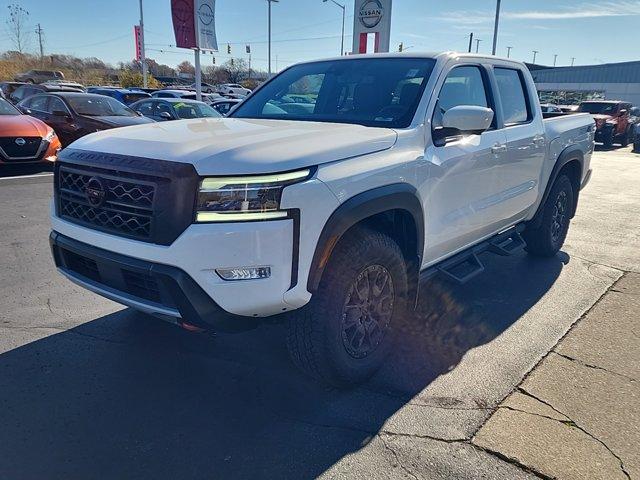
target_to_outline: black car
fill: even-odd
[[[65,92],[74,92],[83,93],[83,90],[73,87],[64,86],[53,84],[24,84],[13,91],[8,99],[13,103],[17,104],[29,97],[33,95],[42,93]]]
[[[53,128],[57,134],[63,146],[67,146],[72,142],[83,136],[97,131],[126,126],[153,122],[149,119],[141,116],[113,98],[101,95],[72,92],[60,92],[34,95],[21,102],[18,106],[21,111],[41,120]]]
[[[0,82],[0,97],[7,99],[9,99],[12,93],[18,88],[26,84],[23,82],[15,82],[8,81],[4,82]]]
[[[144,116],[157,121],[198,118],[212,118],[221,117],[222,115],[206,103],[195,100],[174,98],[153,98],[139,101],[131,105],[132,109]]]
[[[214,100],[210,105],[221,114],[225,117],[230,111],[234,107],[243,101],[239,99],[227,98],[222,98]]]

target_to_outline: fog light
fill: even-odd
[[[268,278],[271,274],[271,268],[267,266],[268,267],[242,267],[223,269],[216,269],[217,274],[224,280],[231,281]]]

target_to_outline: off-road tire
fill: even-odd
[[[629,142],[630,136],[631,134],[630,129],[627,129],[621,138],[621,145],[622,147],[626,147],[629,145],[630,141]]]
[[[293,363],[307,374],[333,386],[345,387],[363,382],[379,369],[386,357],[393,340],[393,326],[406,309],[408,286],[407,265],[401,250],[397,243],[387,235],[368,228],[355,227],[339,241],[329,260],[318,289],[308,305],[290,314],[287,323],[287,346]],[[349,352],[350,345],[345,329],[346,322],[354,317],[347,317],[346,311],[352,312],[353,306],[345,307],[352,299],[359,300],[357,293],[350,294],[364,275],[370,275],[373,270],[376,281],[381,275],[392,282],[387,288],[393,291],[391,303],[387,300],[377,303],[390,320],[382,329],[383,335],[372,351],[360,358]],[[366,296],[373,295],[370,288]],[[362,312],[358,307],[356,317]]]
[[[541,224],[536,228],[528,225],[523,234],[526,244],[526,250],[530,255],[544,257],[554,256],[560,249],[564,243],[568,231],[575,195],[571,180],[564,173],[557,178],[543,207]],[[562,204],[565,211],[560,211]]]
[[[635,140],[634,145],[633,151],[637,153],[640,153],[640,138]],[[640,136],[640,133],[637,134],[635,134]]]

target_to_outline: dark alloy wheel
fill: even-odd
[[[574,191],[572,183],[567,175],[561,174],[554,183],[543,207],[541,222],[536,228],[529,224],[523,233],[527,246],[526,250],[531,255],[547,257],[555,255],[563,245],[568,231],[574,203]]]
[[[393,314],[394,298],[395,293],[392,276],[383,265],[372,265],[365,268],[354,281],[348,291],[342,313],[342,341],[347,352],[354,358],[364,358],[379,347],[386,334]]]
[[[329,384],[340,387],[350,386],[363,382],[382,366],[393,341],[393,327],[399,316],[406,312],[406,301],[408,290],[408,267],[401,249],[393,239],[384,233],[364,227],[353,227],[340,240],[332,253],[319,286],[308,305],[290,314],[288,321],[287,346],[293,362],[304,372]]]

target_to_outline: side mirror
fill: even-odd
[[[491,109],[483,107],[467,105],[462,105],[451,108],[444,113],[442,123],[444,129],[456,130],[460,133],[480,134],[488,129],[492,124],[494,113]]]
[[[622,109],[621,111],[620,109],[619,116],[621,116],[621,117],[627,114],[628,112],[628,110],[626,109]]]
[[[30,115],[32,114],[32,111],[28,108],[23,107],[19,109],[25,114]]]
[[[159,117],[166,120],[172,120],[173,118],[171,114],[168,112],[164,111],[159,113]]]

